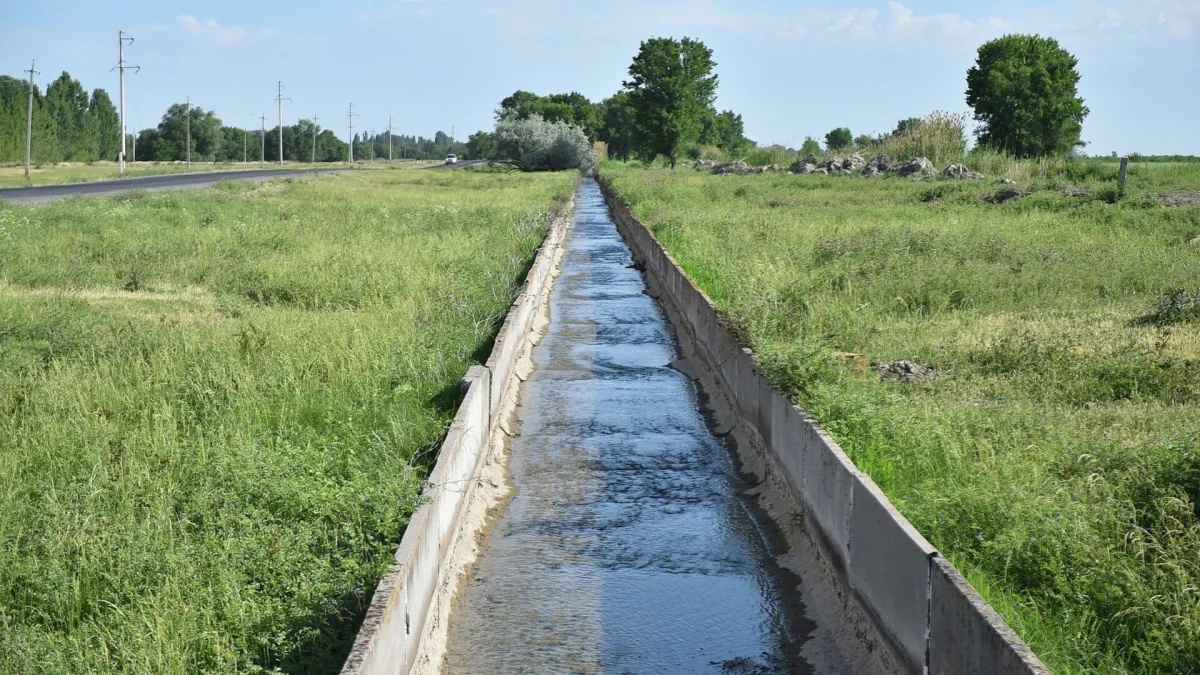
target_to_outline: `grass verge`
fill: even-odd
[[[1122,196],[1106,172],[1017,186],[1024,197],[996,204],[995,192],[1014,187],[962,181],[913,182],[905,179],[779,175],[714,176],[689,170],[642,171],[610,162],[603,169],[619,193],[719,307],[760,358],[769,377],[820,421],[917,527],[962,570],[1056,673],[1200,673],[1200,393],[1200,245],[1189,243],[1200,234],[1200,206],[1161,207],[1155,195],[1200,186],[1200,166],[1165,166],[1134,174]],[[910,378],[884,367],[904,359],[921,365]]]
[[[564,205],[574,179],[568,174],[494,175],[459,172],[378,171],[256,184],[229,181],[209,190],[73,199],[36,207],[0,206],[0,653],[0,672],[333,672],[345,656],[377,580],[388,566],[459,396],[457,379],[486,353],[548,223],[548,210]]]

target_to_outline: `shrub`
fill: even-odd
[[[894,161],[902,162],[917,157],[926,157],[939,167],[962,161],[966,146],[965,126],[966,115],[935,111],[916,122],[908,120],[898,126],[897,131],[881,140],[877,147],[879,152],[887,155]]]
[[[495,132],[499,148],[500,157],[514,161],[525,171],[556,171],[570,169],[578,169],[585,172],[591,171],[595,165],[595,156],[586,135],[579,127],[561,121],[547,122],[539,115],[535,114],[526,119],[506,118],[497,123]]]

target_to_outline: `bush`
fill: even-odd
[[[561,121],[547,122],[539,115],[535,114],[526,119],[507,118],[497,123],[495,133],[499,148],[499,157],[515,161],[524,171],[556,171],[570,169],[578,169],[585,172],[591,171],[595,165],[595,156],[590,143],[582,130],[578,127]]]

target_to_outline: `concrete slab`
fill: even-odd
[[[797,495],[802,494],[805,488],[805,466],[803,438],[806,420],[802,414],[786,397],[779,395],[771,403],[772,428],[768,443],[778,459]]]
[[[849,558],[850,520],[856,470],[853,464],[833,441],[815,425],[810,422],[804,425],[803,448],[805,487],[801,494],[809,515],[817,523],[819,530],[816,534],[822,540],[831,556],[831,567],[845,578]]]
[[[867,475],[861,473],[855,476],[851,528],[849,579],[851,587],[895,643],[901,648],[908,667],[913,673],[921,673],[925,666],[929,601],[930,561],[938,552],[892,505],[883,493]]]
[[[949,562],[940,557],[933,560],[930,591],[929,675],[1051,675],[1051,671],[1044,666],[1028,647]]]

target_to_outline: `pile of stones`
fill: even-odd
[[[893,164],[887,155],[881,154],[867,160],[857,153],[846,156],[837,156],[822,161],[811,155],[797,161],[785,168],[775,164],[757,167],[749,166],[743,161],[717,163],[711,160],[696,160],[692,166],[698,170],[706,170],[716,175],[742,175],[785,171],[792,174],[852,175],[857,173],[865,177],[871,177],[892,174],[917,180],[935,178],[939,173],[933,163],[925,157],[918,157],[899,164]],[[984,178],[982,174],[971,170],[965,165],[956,163],[948,166],[940,172],[942,177],[963,180],[980,180]]]

